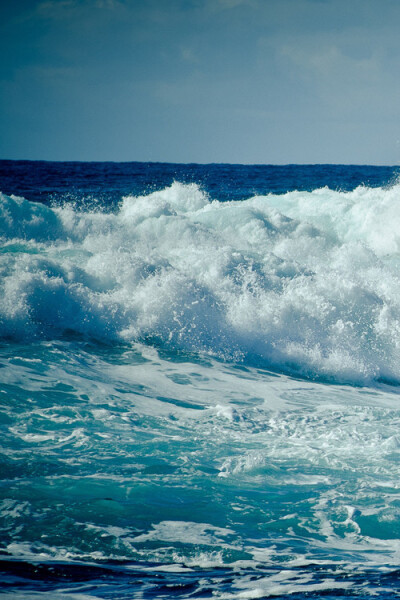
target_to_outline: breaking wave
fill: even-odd
[[[357,187],[353,192],[339,192],[324,188],[309,192],[289,192],[283,195],[256,196],[243,201],[215,202],[195,184],[174,183],[169,187],[145,196],[124,198],[117,212],[84,211],[67,204],[54,208],[0,193],[0,233],[2,244],[0,263],[0,334],[3,339],[52,338],[72,334],[108,341],[143,342],[187,352],[205,352],[220,358],[333,381],[368,384],[378,380],[400,383],[400,235],[399,184],[388,188]]]

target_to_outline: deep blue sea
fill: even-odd
[[[16,600],[174,599],[345,598],[398,598],[400,592],[400,171],[394,167],[322,165],[302,166],[185,165],[148,163],[68,163],[0,161],[0,597]]]

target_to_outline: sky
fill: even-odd
[[[400,165],[400,0],[1,0],[0,11],[0,158],[9,159],[140,161],[261,164],[322,163]]]

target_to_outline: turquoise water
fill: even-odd
[[[5,194],[1,195],[0,367],[1,478],[0,482],[1,596],[12,598],[92,599],[97,598],[285,598],[397,597],[400,549],[399,496],[399,344],[400,310],[398,185],[358,186],[344,192],[330,188],[247,195],[240,200],[217,200],[196,182],[174,183],[152,192],[125,196],[115,207],[84,207],[71,202],[39,203]],[[308,172],[311,188],[314,170]]]

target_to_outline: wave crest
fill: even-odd
[[[79,212],[68,206],[51,208],[11,196],[0,195],[2,249],[0,265],[0,334],[4,337],[56,337],[70,330],[81,335],[110,340],[141,341],[147,340],[178,349],[207,352],[231,360],[239,360],[309,377],[330,377],[337,381],[368,382],[381,378],[400,382],[400,282],[398,276],[400,240],[399,185],[386,189],[358,188],[352,192],[340,193],[326,188],[312,192],[294,192],[223,203],[212,200],[196,185],[176,184],[143,197],[126,197],[117,213]]]

